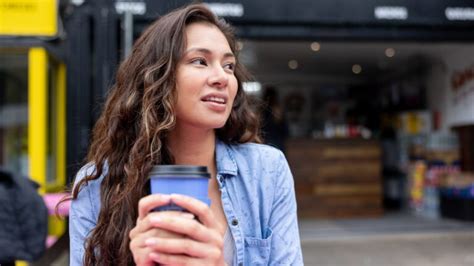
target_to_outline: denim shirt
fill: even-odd
[[[303,265],[296,211],[297,210],[294,190],[293,179],[289,166],[282,152],[272,147],[266,145],[251,143],[231,145],[216,140],[216,153],[217,179],[221,193],[222,204],[235,244],[234,265]],[[82,188],[77,199],[72,201],[70,213],[70,265],[82,265],[85,239],[96,224],[100,208],[100,184],[102,177]],[[90,167],[79,172],[76,182],[94,170]]]

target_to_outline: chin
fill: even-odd
[[[222,121],[218,120],[214,119],[215,120],[200,121],[196,121],[192,123],[191,123],[194,127],[206,130],[210,130],[217,129],[224,127],[227,121],[228,120]]]
[[[215,123],[212,127],[213,129],[217,129],[222,128],[225,126],[226,122],[225,120],[224,122],[220,123]]]
[[[208,128],[218,129],[224,127],[229,117],[228,116],[224,117],[222,116],[220,117],[214,117],[214,119],[212,119],[212,118],[207,121],[209,123],[205,123],[210,127]]]

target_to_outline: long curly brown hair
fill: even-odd
[[[101,185],[101,208],[97,223],[87,240],[84,261],[85,265],[133,265],[133,259],[129,246],[129,232],[135,225],[138,214],[137,208],[139,199],[148,193],[146,177],[153,164],[171,164],[174,160],[166,144],[167,134],[174,128],[176,121],[175,109],[176,95],[175,89],[177,65],[183,54],[186,45],[185,30],[187,25],[197,22],[211,23],[219,28],[225,36],[233,53],[237,54],[236,45],[232,28],[201,4],[193,4],[174,11],[160,18],[145,30],[141,37],[136,42],[131,53],[120,65],[116,77],[116,83],[111,89],[106,101],[104,109],[93,130],[92,141],[86,161],[93,163],[96,171],[78,182],[72,192],[72,199],[76,199],[81,188],[90,181],[104,176]],[[216,129],[216,134],[219,139],[227,143],[260,142],[258,117],[249,105],[249,101],[242,87],[242,82],[248,80],[248,75],[243,66],[237,62],[235,70],[235,75],[238,81],[238,89],[230,116],[223,128]]]

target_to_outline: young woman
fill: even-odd
[[[88,156],[89,163],[78,173],[73,191],[70,218],[71,264],[104,265],[239,265],[302,265],[302,259],[296,213],[296,206],[292,176],[286,160],[281,152],[271,147],[259,144],[257,117],[248,104],[242,85],[246,78],[245,72],[237,59],[234,39],[231,28],[216,17],[203,5],[190,5],[163,16],[147,29],[137,41],[130,56],[120,65],[115,84],[108,97],[104,110],[93,131],[93,140]],[[154,164],[206,165],[211,173],[208,192],[211,203],[209,207],[204,203],[192,198],[180,195],[149,195],[147,177],[149,171]],[[150,210],[171,202],[181,206],[191,213],[183,213],[166,211],[154,212]]]

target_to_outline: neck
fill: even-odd
[[[175,160],[175,164],[188,165],[198,165],[207,166],[211,173],[215,173],[215,138],[216,138],[214,130],[205,130],[193,128],[184,128],[177,126],[170,134],[168,140],[168,144]]]

